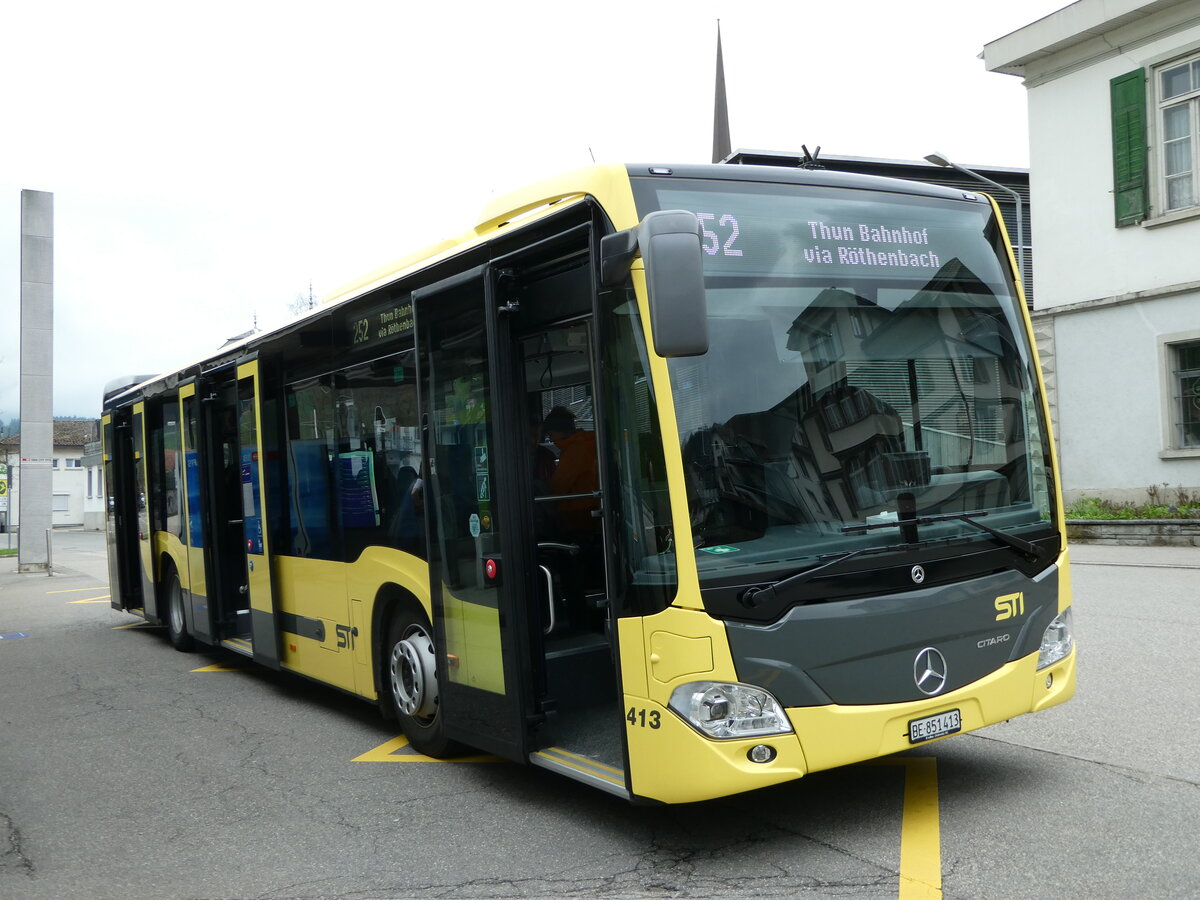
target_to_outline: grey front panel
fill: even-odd
[[[917,655],[925,648],[934,647],[945,659],[945,683],[935,694],[956,690],[1038,649],[1043,632],[1058,612],[1058,568],[1054,565],[1033,579],[1011,570],[956,584],[884,596],[793,607],[773,625],[763,626],[728,621],[726,625],[739,680],[767,688],[786,706],[883,704],[919,700],[932,695],[918,690],[914,669]]]

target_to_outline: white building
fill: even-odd
[[[98,453],[84,454],[98,441],[97,422],[93,420],[55,420],[52,465],[52,523],[54,527],[85,527],[98,530],[104,527],[102,468]],[[12,530],[18,523],[20,480],[20,437],[16,435],[0,441],[0,461],[7,465],[9,483],[8,490],[9,503],[7,513],[0,513],[6,528]]]
[[[984,57],[988,71],[1020,76],[1028,90],[1033,231],[1037,234],[1034,320],[1051,395],[1068,501],[1087,495],[1146,503],[1148,487],[1170,502],[1179,488],[1200,493],[1200,0],[1082,0],[985,46]]]

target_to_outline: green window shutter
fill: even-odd
[[[1110,80],[1113,145],[1115,219],[1117,227],[1139,223],[1148,213],[1146,123],[1147,109],[1145,79],[1145,69],[1142,68]]]

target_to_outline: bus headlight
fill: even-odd
[[[1038,671],[1059,661],[1069,655],[1073,646],[1071,610],[1069,607],[1053,620],[1044,632],[1041,643],[1038,662]]]
[[[737,683],[702,681],[682,685],[674,690],[669,703],[670,708],[703,734],[711,738],[730,739],[789,733],[793,730],[779,702],[767,691],[749,685]]]

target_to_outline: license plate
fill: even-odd
[[[909,731],[910,743],[916,744],[961,731],[961,717],[960,710],[955,709],[909,722]]]

